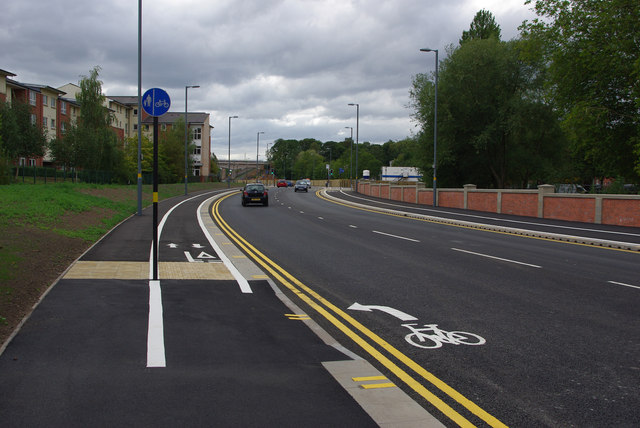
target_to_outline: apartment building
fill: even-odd
[[[76,100],[76,95],[81,90],[80,86],[71,83],[55,88],[46,85],[22,83],[12,79],[17,74],[0,69],[0,101],[11,102],[14,98],[30,104],[32,112],[31,119],[33,123],[42,127],[49,141],[54,138],[62,138],[70,125],[76,122],[81,113],[81,106]],[[210,175],[210,148],[211,132],[210,117],[209,113],[192,112],[188,114],[188,126],[195,148],[191,155],[193,162],[193,175],[204,178]],[[124,142],[126,138],[137,137],[138,115],[138,96],[106,96],[105,104],[112,116],[111,126],[115,131],[119,141]],[[175,113],[169,112],[159,118],[160,132],[167,132],[179,118],[184,118],[184,113]],[[48,152],[44,157],[38,158],[17,160],[20,165],[38,166],[51,165],[53,160]],[[153,139],[152,118],[142,111],[143,132],[148,138]]]
[[[196,177],[208,177],[210,173],[210,162],[211,154],[210,149],[211,133],[210,114],[201,112],[188,112],[187,116],[188,122],[188,134],[191,138],[191,142],[194,146],[193,150],[190,154],[193,164],[192,174]],[[159,133],[168,132],[176,121],[180,119],[184,120],[184,113],[178,113],[168,112],[158,118]],[[144,135],[151,139],[153,138],[153,117],[149,116],[143,111],[142,130]]]

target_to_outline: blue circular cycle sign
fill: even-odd
[[[156,117],[164,115],[169,110],[171,102],[167,92],[159,88],[152,88],[147,90],[142,97],[142,106],[144,111],[151,116]]]

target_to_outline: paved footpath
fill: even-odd
[[[384,377],[373,366],[340,346],[291,301],[215,227],[208,212],[212,194],[173,199],[160,204],[160,218],[184,198],[184,202],[169,215],[160,238],[159,289],[161,293],[161,325],[164,365],[149,364],[153,317],[149,260],[152,227],[151,210],[127,219],[81,257],[55,283],[0,356],[0,424],[5,427],[141,426],[278,426],[333,427],[404,426],[440,426],[436,420],[398,388],[364,388],[368,384],[379,384]],[[198,227],[197,212],[201,215],[206,234]],[[241,288],[238,273],[252,291]]]

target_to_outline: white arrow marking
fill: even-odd
[[[347,309],[353,310],[366,311],[379,310],[383,312],[387,313],[403,321],[413,321],[417,320],[417,318],[396,309],[386,306],[366,305],[362,305],[357,302],[353,304]]]
[[[205,252],[201,252],[198,256],[197,258],[200,259],[214,259],[217,258]]]
[[[193,246],[191,247],[196,248],[205,248],[205,246],[200,245],[202,244],[195,243],[191,245]]]
[[[187,259],[190,263],[198,262],[202,263],[204,261],[200,260],[195,260],[188,251],[184,251],[184,253]]]
[[[170,248],[177,248],[178,246],[178,245],[174,243],[170,243],[166,245]]]

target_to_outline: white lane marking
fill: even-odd
[[[354,225],[349,225],[350,229],[351,228],[357,229],[358,227]]]
[[[541,268],[541,266],[531,264],[517,261],[498,257],[493,256],[485,254],[469,251],[455,248],[451,248],[452,250],[479,256],[489,258],[503,261],[522,265],[537,268]]]
[[[236,280],[242,293],[252,293],[252,290],[248,282],[237,269],[234,265],[221,249],[210,234],[205,226],[201,216],[201,209],[203,205],[209,201],[210,197],[202,203],[198,208],[197,213],[198,222],[209,243],[218,254],[224,264]]]
[[[148,331],[147,354],[147,367],[166,367],[166,363],[164,342],[163,321],[163,313],[160,280],[149,280],[149,287],[150,291],[149,296],[149,318]]]
[[[640,289],[640,286],[637,286],[623,283],[614,281],[608,281],[608,283],[629,287],[633,288]]]
[[[149,262],[149,313],[148,330],[147,353],[147,367],[166,367],[166,363],[164,343],[163,320],[162,297],[160,284],[160,280],[153,280],[153,263],[154,243],[152,242],[150,251]],[[177,207],[186,202],[202,196],[198,195],[187,199],[173,206],[163,217],[157,228],[158,244],[161,239],[161,234],[165,223],[169,216]]]
[[[415,242],[421,242],[418,240],[414,239],[391,234],[374,230],[371,232],[382,235],[396,238],[410,241]]]
[[[324,218],[322,217],[316,217],[320,220],[324,220]]]
[[[635,233],[612,231],[568,226],[562,225],[557,225],[508,219],[485,216],[455,212],[451,212],[426,208],[412,207],[417,210],[442,214],[449,214],[481,219],[502,221],[506,222],[513,223],[554,228],[603,233],[607,233],[632,236],[636,237],[640,236],[640,234]],[[340,192],[345,196],[366,201],[373,202],[394,207],[407,208],[407,206],[385,202],[352,195],[340,190]]]

